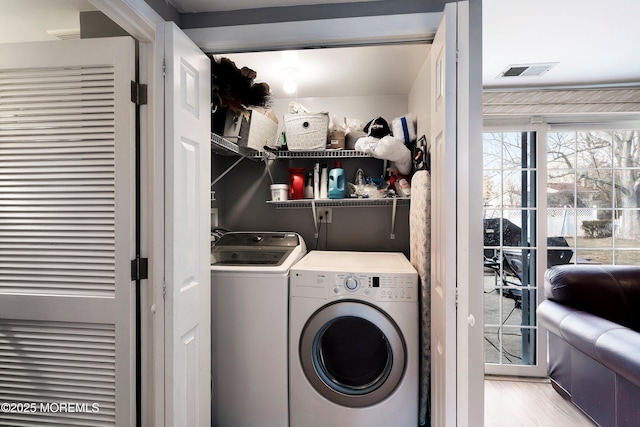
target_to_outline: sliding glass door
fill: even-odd
[[[484,270],[483,283],[485,299],[485,362],[492,366],[514,365],[535,366],[537,362],[537,327],[535,313],[537,305],[538,283],[536,271],[536,261],[538,256],[537,231],[537,180],[538,174],[536,154],[537,133],[529,131],[493,132],[484,134],[483,162],[484,166],[483,190]]]
[[[537,328],[536,308],[543,298],[544,271],[551,266],[565,264],[611,264],[640,265],[640,130],[602,129],[594,125],[542,125],[526,130],[484,132],[483,146],[483,186],[484,272],[483,279],[485,314],[485,372],[489,374],[535,376],[546,376],[546,338]]]

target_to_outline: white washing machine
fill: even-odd
[[[312,251],[291,268],[290,289],[290,341],[289,345],[290,381],[290,422],[292,427],[348,426],[415,427],[418,423],[418,343],[419,337],[418,274],[402,253],[385,253]]]
[[[211,250],[211,275],[212,387],[212,427],[281,427],[289,425],[288,384],[288,299],[289,271],[292,265],[306,253],[306,247],[302,237],[295,233],[232,232],[224,234]]]

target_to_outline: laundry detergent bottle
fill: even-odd
[[[290,194],[289,195],[289,199],[292,200],[300,199],[304,198],[305,182],[305,175],[304,177],[305,169],[303,168],[289,168],[288,170],[290,174],[289,187]]]
[[[345,198],[346,192],[345,172],[342,166],[340,161],[336,161],[334,168],[330,170],[329,174],[328,183],[328,195],[330,199],[338,199]]]

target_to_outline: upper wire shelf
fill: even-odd
[[[242,147],[212,132],[211,137],[211,146],[212,150],[220,154],[234,154],[249,158],[260,159],[264,158],[273,159],[310,158],[369,158],[372,156],[356,150],[335,150],[311,151],[289,151],[285,150],[279,151],[258,151]]]

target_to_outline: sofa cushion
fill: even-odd
[[[605,334],[616,329],[625,329],[623,326],[583,311],[577,311],[563,319],[560,328],[562,338],[571,345],[590,357],[594,359],[598,360],[598,356],[596,350],[596,342]]]
[[[640,266],[584,265],[562,265],[552,267],[545,272],[545,295],[548,299],[585,311],[640,332]]]
[[[637,355],[640,355],[640,336],[635,332],[628,329],[619,328],[605,332],[597,339],[595,351],[599,361],[640,388],[640,360]]]

